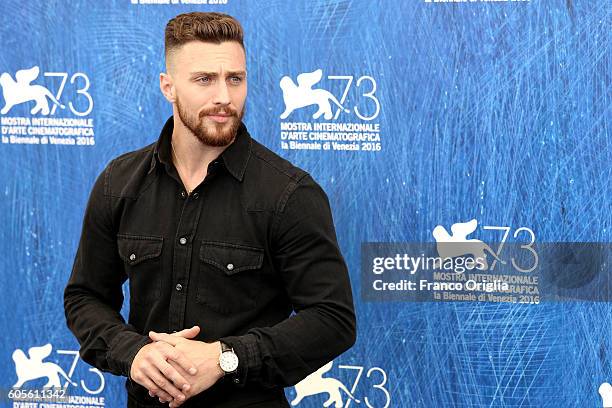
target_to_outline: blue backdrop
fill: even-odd
[[[113,157],[153,142],[172,110],[159,91],[158,73],[164,71],[163,34],[166,22],[177,13],[197,10],[226,12],[240,19],[245,30],[249,84],[245,122],[254,138],[312,174],[329,195],[340,245],[350,269],[358,321],[358,339],[354,347],[336,359],[326,376],[339,379],[360,403],[343,396],[342,406],[395,407],[602,407],[599,385],[612,381],[612,307],[609,302],[367,302],[361,296],[361,245],[370,242],[434,242],[433,228],[477,219],[476,237],[489,243],[525,239],[537,242],[610,242],[612,237],[610,108],[611,94],[610,28],[612,5],[609,1],[503,1],[229,0],[196,5],[181,0],[152,5],[143,0],[1,1],[0,6],[0,84],[2,88],[0,163],[0,269],[2,284],[0,315],[4,330],[0,343],[0,405],[13,407],[8,391],[20,379],[18,367],[30,347],[52,346],[45,360],[60,368],[73,380],[68,393],[84,397],[83,405],[115,407],[125,406],[123,379],[101,374],[76,357],[77,343],[65,326],[62,297],[76,251],[85,204],[96,176]],[[284,76],[299,85],[298,75],[321,77],[312,87],[335,97],[342,109],[331,101],[330,118],[313,118],[316,106],[302,106],[281,87]],[[27,372],[20,374],[28,388],[42,387],[49,380]],[[300,407],[320,407],[328,396],[323,393],[303,398]],[[290,402],[297,394],[293,387],[285,389]]]

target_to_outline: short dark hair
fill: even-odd
[[[187,43],[193,41],[197,41],[210,42],[218,44],[225,41],[234,41],[239,43],[244,50],[243,37],[243,30],[241,24],[233,17],[227,14],[215,12],[190,12],[177,15],[167,22],[165,33],[165,54],[167,59],[169,53]]]

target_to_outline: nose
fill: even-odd
[[[218,81],[218,86],[217,84],[216,92],[214,96],[213,101],[216,105],[228,105],[230,104],[230,100],[229,93],[227,85],[224,81]]]

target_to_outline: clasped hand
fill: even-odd
[[[178,407],[191,397],[207,389],[216,383],[225,374],[218,365],[219,357],[221,351],[219,342],[208,343],[192,339],[201,331],[198,326],[171,334],[165,333],[148,332],[153,342],[142,347],[135,356],[130,369],[130,378],[134,381],[148,389],[151,396],[159,398],[160,402],[170,402],[170,408]]]

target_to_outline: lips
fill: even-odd
[[[227,122],[232,115],[226,114],[213,114],[211,115],[206,115],[206,116],[214,121],[221,123],[223,123]]]
[[[203,112],[202,115],[211,120],[218,123],[225,123],[230,120],[228,119],[231,117],[237,115],[232,110],[224,111],[217,111],[211,110],[213,111]]]

